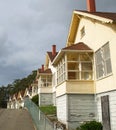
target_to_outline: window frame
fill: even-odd
[[[109,42],[108,42],[105,44],[95,52],[95,57],[96,71],[96,77],[97,79],[101,79],[106,77],[112,74],[112,66],[110,53],[110,49]],[[101,59],[99,59],[99,57],[97,55],[98,51],[101,55]],[[100,74],[100,71],[98,70],[102,69],[102,76],[98,75]],[[108,71],[108,66],[110,71],[109,73]],[[97,67],[100,66],[100,69]],[[109,61],[109,62],[106,61],[110,60]],[[106,65],[109,64],[109,66]],[[106,50],[104,49],[107,48]]]

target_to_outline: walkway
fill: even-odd
[[[21,109],[17,110],[13,109],[15,110],[5,109],[0,109],[0,130],[35,130],[34,127],[32,120],[27,110]]]

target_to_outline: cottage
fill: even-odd
[[[95,99],[94,95],[95,91],[94,85],[93,74],[93,50],[85,44],[81,42],[78,43],[62,49],[58,54],[54,60],[53,63],[54,67],[55,65],[57,69],[57,79],[56,94],[57,114],[58,120],[68,125],[66,126],[71,128],[78,125],[84,121],[87,121],[95,119]]]
[[[21,90],[23,91],[19,91],[17,97],[17,108],[20,109],[18,108],[23,108],[24,106],[24,92],[26,91]]]
[[[91,59],[92,63],[93,76],[88,73],[88,75],[86,72],[86,77],[91,77],[94,83],[92,85],[94,89],[93,93],[95,98],[94,102],[97,106],[95,110],[97,110],[97,113],[91,112],[90,115],[94,116],[96,115],[97,120],[102,122],[104,127],[104,130],[108,129],[109,130],[115,130],[116,128],[115,119],[116,121],[116,114],[115,110],[116,106],[116,83],[115,79],[116,75],[116,65],[115,67],[116,62],[115,57],[116,53],[115,49],[116,33],[116,13],[106,12],[96,12],[95,7],[95,1],[93,0],[87,0],[88,6],[88,11],[82,11],[74,10],[72,18],[66,46],[70,48],[70,47],[75,45],[80,42],[84,43],[88,46],[93,50],[93,58],[85,52]],[[84,106],[80,108],[80,106],[78,102],[79,99],[82,104],[81,98],[78,98],[74,104],[77,102],[77,109],[81,109],[80,114],[81,112],[80,116],[81,118],[83,108]],[[90,67],[91,69],[90,63],[88,64],[84,64],[89,71],[91,72]],[[85,72],[85,66],[84,69],[82,64],[81,67],[80,72],[84,70]],[[84,89],[87,93],[86,88],[87,84],[85,82]],[[74,107],[73,108],[69,108],[68,111],[72,111]],[[91,108],[89,103],[87,108]],[[72,86],[72,84],[70,84],[70,89]],[[83,99],[85,95],[83,92]],[[69,102],[70,97],[67,101]],[[54,62],[58,61],[56,59]],[[75,111],[75,115],[77,111],[78,110]],[[69,117],[68,115],[64,117]],[[62,119],[64,118],[60,117],[58,117]],[[82,86],[79,87],[82,89]],[[87,96],[90,98],[90,95]],[[78,87],[79,83],[77,83]],[[65,100],[66,102],[66,98],[65,96]],[[72,99],[71,97],[72,101],[75,101]],[[69,64],[68,67],[66,68],[69,68]],[[88,80],[87,78],[85,79]],[[63,84],[62,87],[63,89]]]
[[[32,88],[32,97],[38,94],[38,81],[36,80],[31,84]]]
[[[8,101],[7,104],[7,108],[10,109],[17,109],[18,108],[18,104],[17,97],[18,93],[16,93],[10,96]]]
[[[37,71],[38,75],[38,89],[39,101],[39,105],[42,106],[49,105],[53,104],[52,99],[52,76],[51,69],[48,69],[44,70],[44,66],[43,64],[41,69],[38,69],[38,73]]]
[[[24,97],[27,97],[31,99],[32,97],[32,86],[30,86],[26,88],[24,93]]]
[[[46,69],[50,68],[52,73],[52,92],[53,96],[52,101],[53,99],[53,105],[56,106],[56,70],[55,66],[52,65],[52,62],[57,55],[58,53],[56,50],[56,45],[52,45],[52,51],[48,51],[46,55],[45,68]]]

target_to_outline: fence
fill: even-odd
[[[33,103],[30,99],[26,98],[28,99],[25,99],[25,106],[28,110],[30,114],[37,129],[38,130],[58,130],[54,128],[54,124],[51,122],[50,121],[39,109],[37,105]]]

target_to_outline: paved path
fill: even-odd
[[[0,130],[35,130],[34,127],[32,120],[27,110],[21,109],[17,110],[13,109],[15,110],[5,109],[0,109]]]

